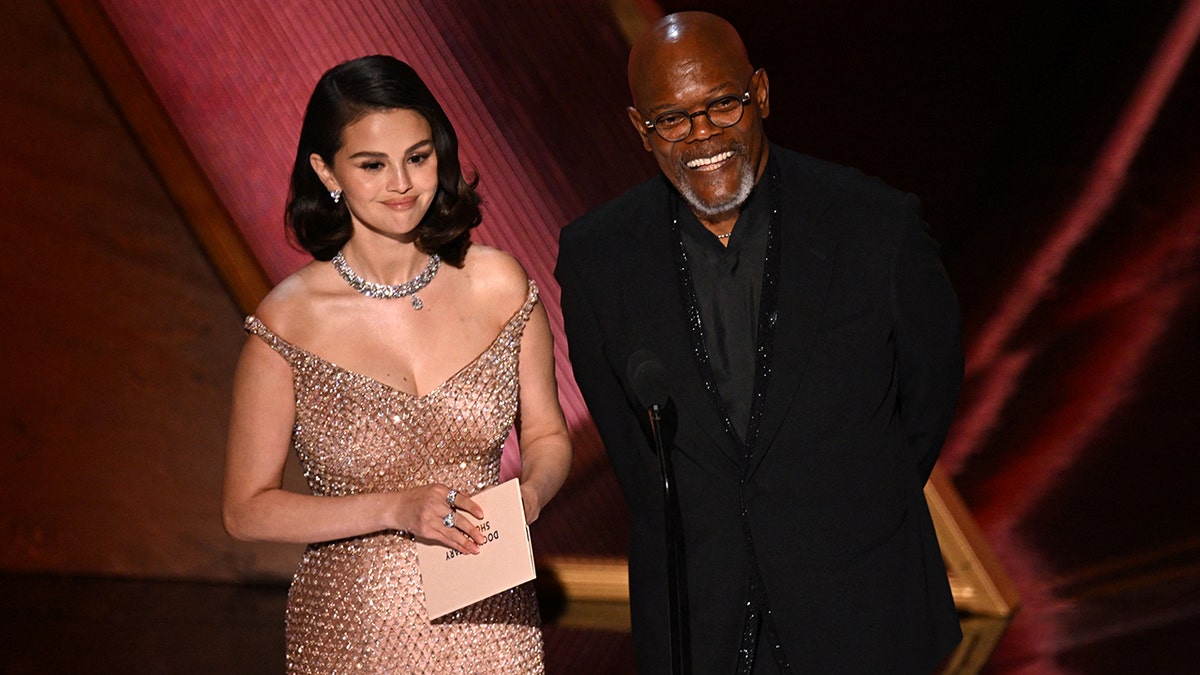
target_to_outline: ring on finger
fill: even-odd
[[[455,501],[459,491],[451,489],[446,497],[446,502],[452,509],[455,508]]]
[[[455,512],[451,510],[442,520],[443,525],[448,528],[455,528]]]

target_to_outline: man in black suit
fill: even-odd
[[[663,172],[563,229],[557,271],[573,370],[611,459],[632,515],[629,563],[634,642],[641,673],[669,673],[665,539],[669,531],[645,406],[628,370],[632,355],[651,351],[668,372],[667,444],[673,465],[683,560],[679,571],[685,630],[684,667],[695,673],[930,673],[962,637],[923,490],[950,423],[963,374],[957,301],[913,197],[853,171],[768,144],[762,125],[770,110],[767,73],[752,68],[740,38],[730,24],[708,13],[682,13],[663,18],[635,43],[630,56],[631,121]]]

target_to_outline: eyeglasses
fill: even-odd
[[[653,119],[644,121],[646,130],[655,132],[659,137],[668,142],[678,142],[688,137],[693,129],[693,120],[703,114],[714,127],[727,128],[738,124],[743,117],[745,106],[751,104],[750,83],[748,81],[745,92],[741,95],[726,95],[708,102],[704,109],[693,113],[677,110],[668,111],[660,114]]]

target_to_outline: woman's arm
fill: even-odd
[[[544,306],[539,302],[534,308],[523,332],[519,370],[520,404],[517,427],[521,458],[521,489],[528,524],[534,522],[565,481],[571,465],[572,451],[566,423],[558,398],[553,351],[553,340]]]
[[[295,414],[291,369],[284,359],[256,336],[249,336],[235,372],[232,410],[227,450],[223,503],[223,522],[230,535],[239,540],[302,543],[328,541],[386,530],[402,530],[445,544],[461,552],[478,553],[478,533],[469,527],[471,539],[443,526],[442,519],[450,510],[445,500],[450,488],[434,484],[403,491],[334,497],[299,494],[282,489],[283,469],[289,453]],[[462,494],[455,505],[478,518],[483,517],[479,506]]]

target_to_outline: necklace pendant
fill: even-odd
[[[423,307],[423,303],[419,297],[413,294],[411,303],[414,310],[421,310]]]

